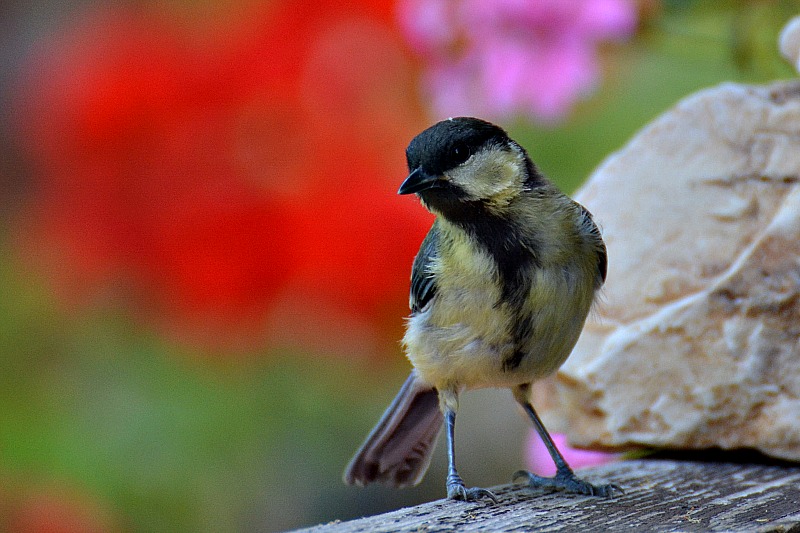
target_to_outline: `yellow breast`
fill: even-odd
[[[423,379],[439,389],[453,389],[512,386],[532,381],[555,371],[568,356],[578,338],[594,297],[594,275],[590,260],[543,264],[532,271],[531,290],[525,303],[532,316],[532,332],[526,345],[518,347],[512,334],[515,315],[501,299],[501,292],[496,265],[488,253],[473,245],[464,233],[454,232],[449,235],[431,269],[436,278],[437,292],[429,306],[409,319],[404,342],[408,357]],[[526,354],[518,368],[509,371],[503,364],[519,348]]]

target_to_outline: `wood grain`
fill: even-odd
[[[501,503],[496,505],[486,502],[461,502],[440,500],[375,516],[344,522],[335,522],[301,530],[310,533],[450,532],[597,531],[715,532],[800,533],[800,466],[777,466],[750,464],[649,460],[630,460],[580,472],[582,476],[593,482],[613,482],[623,487],[626,493],[613,499],[603,499],[530,490],[520,486],[506,485],[494,488]]]

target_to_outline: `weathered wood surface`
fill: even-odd
[[[613,499],[604,499],[542,492],[509,485],[494,488],[501,503],[496,505],[486,502],[460,502],[441,500],[380,515],[344,522],[335,522],[301,530],[310,533],[448,532],[601,531],[718,532],[800,533],[800,466],[776,466],[728,463],[706,463],[649,459],[626,461],[580,472],[589,481],[617,483],[626,493]]]

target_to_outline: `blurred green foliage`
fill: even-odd
[[[371,419],[380,414],[374,398],[389,395],[394,384],[380,385],[369,368],[359,369],[344,360],[323,355],[291,353],[256,354],[248,361],[211,360],[166,343],[138,329],[124,314],[110,317],[108,312],[74,319],[54,308],[35,280],[25,279],[7,263],[0,272],[0,284],[10,290],[0,306],[0,338],[4,339],[0,368],[0,481],[24,495],[57,480],[71,484],[119,511],[121,530],[148,531],[231,531],[280,529],[325,519],[320,510],[335,514],[330,493],[344,493],[338,485],[341,469],[365,428],[361,415]],[[370,393],[355,394],[370,382]]]

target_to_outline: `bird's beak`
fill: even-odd
[[[432,176],[425,173],[422,169],[418,167],[411,172],[401,185],[397,193],[401,195],[416,193],[431,188],[441,178],[438,176]]]

